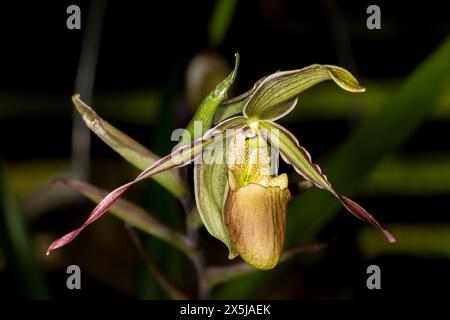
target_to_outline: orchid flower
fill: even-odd
[[[228,89],[234,81],[239,63],[239,57],[236,53],[236,63],[233,72],[206,97],[179,143],[170,154],[151,164],[132,181],[121,186],[111,192],[97,205],[88,218],[80,227],[53,242],[48,249],[48,253],[73,241],[83,229],[101,217],[127,189],[139,182],[171,169],[194,163],[194,184],[196,205],[203,223],[210,234],[221,241],[228,247],[230,260],[239,255],[248,263],[260,269],[270,269],[276,266],[282,252],[284,243],[287,205],[290,195],[288,188],[288,178],[286,174],[278,175],[275,157],[278,151],[285,162],[293,166],[297,173],[317,187],[331,192],[350,213],[380,229],[390,243],[395,242],[395,238],[371,215],[357,203],[335,191],[331,184],[293,134],[276,122],[296,107],[299,93],[324,80],[332,80],[341,88],[350,92],[364,92],[365,90],[347,70],[336,66],[315,64],[302,69],[276,72],[258,81],[251,90],[233,99],[225,100]],[[201,121],[203,128],[201,133],[191,143],[190,135],[193,131],[194,121]],[[79,107],[92,110],[75,95],[72,101]]]

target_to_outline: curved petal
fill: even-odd
[[[266,120],[274,120],[282,117],[292,110],[286,107],[283,103],[291,101],[303,91],[320,82],[331,79],[343,89],[352,92],[364,92],[365,90],[351,74],[346,70],[336,66],[315,64],[302,69],[289,71],[277,72],[265,78],[258,86],[251,95],[242,113],[249,118],[254,118]]]
[[[72,101],[75,107],[80,114],[87,127],[99,137],[104,142],[129,162],[142,171],[160,158],[142,145],[113,126],[99,116],[92,108],[82,101],[79,94],[72,95]],[[180,198],[186,194],[186,187],[182,182],[176,172],[168,172],[154,178],[156,181],[166,188],[176,196]]]
[[[194,142],[199,136],[195,136],[196,133],[194,129],[197,121],[201,121],[203,132],[200,134],[204,134],[207,130],[211,128],[216,110],[220,104],[227,96],[228,90],[233,83],[237,74],[237,70],[239,66],[240,61],[240,57],[238,53],[235,53],[235,65],[233,71],[221,82],[217,85],[215,89],[210,92],[204,99],[186,128],[186,132],[183,135],[180,140],[180,144],[184,144],[193,142],[188,138],[194,137]]]
[[[342,204],[348,211],[360,219],[368,222],[382,231],[385,236],[390,243],[394,243],[396,241],[394,236],[387,231],[378,221],[363,208],[355,202],[348,198],[340,195],[335,191],[325,175],[321,171],[320,167],[312,162],[309,153],[302,147],[294,136],[283,127],[275,123],[268,121],[261,121],[260,124],[262,128],[267,130],[261,130],[261,132],[268,140],[272,144],[276,145],[280,150],[282,157],[285,161],[293,166],[298,173],[318,187],[330,191]]]
[[[297,172],[305,179],[312,182],[316,187],[330,191],[336,196],[337,196],[326,176],[321,171],[320,167],[316,164],[313,163],[310,155],[306,149],[300,145],[296,137],[289,132],[284,128],[276,123],[269,121],[261,121],[260,126],[265,130],[261,130],[261,134],[273,145],[279,148],[282,157],[285,162],[292,165]]]
[[[231,259],[235,258],[238,254],[232,243],[227,230],[224,224],[222,213],[228,186],[228,182],[226,174],[226,170],[225,157],[222,159],[224,160],[223,164],[202,164],[194,166],[194,181],[195,197],[197,208],[205,227],[210,234],[221,241],[227,246],[229,251],[228,258]]]
[[[221,144],[217,144],[218,148],[211,149],[205,151],[204,156],[205,156],[203,163],[194,166],[194,184],[195,198],[198,211],[205,227],[210,234],[221,241],[227,246],[229,251],[228,258],[231,259],[235,258],[238,254],[232,243],[228,232],[224,224],[223,215],[223,208],[228,190],[227,167],[228,142],[231,137],[227,137]],[[207,162],[205,158],[210,158]]]
[[[351,212],[353,215],[362,220],[370,223],[382,231],[384,235],[390,243],[395,243],[396,241],[395,237],[389,232],[370,214],[362,207],[358,204],[352,200],[344,196],[338,196],[341,202],[349,212]]]
[[[94,209],[86,221],[78,228],[58,239],[51,244],[47,251],[47,255],[52,251],[69,243],[75,239],[83,229],[101,217],[127,189],[141,181],[149,178],[159,173],[175,168],[184,166],[190,163],[202,155],[204,148],[220,140],[215,137],[220,136],[224,130],[245,124],[246,119],[243,117],[236,117],[223,122],[215,127],[206,132],[204,136],[191,145],[185,145],[177,147],[172,153],[162,158],[151,165],[132,181],[121,186],[109,193]]]
[[[186,246],[187,239],[181,234],[169,228],[149,212],[128,201],[120,198],[115,204],[110,207],[110,212],[119,218],[133,226],[145,232],[171,244],[185,252],[189,251],[187,244]],[[98,203],[109,193],[105,190],[101,189],[88,183],[77,180],[58,179],[53,183],[70,188],[79,192],[92,201]]]

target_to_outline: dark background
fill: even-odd
[[[239,1],[223,41],[213,46],[208,33],[208,26],[215,3],[183,1],[111,1],[107,3],[100,45],[92,105],[104,118],[160,155],[170,151],[172,144],[169,139],[172,128],[185,126],[194,108],[185,91],[185,75],[189,62],[200,53],[232,66],[235,51],[242,56],[234,93],[244,92],[259,78],[274,71],[300,68],[313,63],[334,64],[347,68],[366,86],[372,111],[365,113],[363,101],[354,102],[360,106],[338,114],[328,113],[340,100],[314,104],[314,100],[330,93],[332,98],[349,95],[330,85],[305,94],[305,111],[287,119],[286,126],[296,134],[315,159],[326,159],[360,122],[395,92],[395,88],[446,39],[450,32],[449,5],[444,1],[429,1],[421,4],[407,1]],[[0,5],[0,129],[3,178],[23,217],[32,251],[45,279],[42,291],[27,290],[21,279],[25,278],[5,248],[0,253],[0,296],[7,298],[75,298],[98,297],[137,298],[167,298],[137,255],[120,221],[112,217],[105,217],[87,230],[72,244],[49,258],[44,256],[45,248],[53,239],[76,226],[85,218],[92,206],[89,202],[73,197],[65,201],[41,200],[53,190],[48,183],[59,175],[69,176],[73,111],[71,100],[89,5],[89,1],[3,1]],[[235,281],[228,287],[218,289],[217,297],[236,298],[271,298],[316,299],[442,297],[449,286],[450,255],[449,202],[450,181],[449,140],[450,103],[448,80],[437,113],[430,116],[392,157],[412,165],[408,167],[411,181],[384,173],[382,165],[358,191],[358,200],[388,226],[392,224],[408,235],[409,226],[419,227],[406,248],[389,249],[362,223],[342,211],[324,226],[314,241],[329,243],[328,248],[293,259],[271,272],[264,285],[255,285],[262,273]],[[137,173],[96,137],[92,137],[90,170],[87,178],[91,183],[110,189],[128,180]],[[129,197],[149,209],[172,227],[184,228],[180,205],[152,181],[131,191]],[[195,292],[195,273],[189,262],[176,251],[153,239],[144,239],[149,252],[169,275],[191,292]],[[83,271],[83,289],[78,292],[67,291],[65,269],[68,264],[79,264]],[[371,264],[380,265],[382,272],[382,291],[368,291],[365,285],[366,267]],[[211,262],[226,263],[224,247],[205,233],[201,235]],[[366,9],[369,4],[379,4],[382,15],[382,30],[366,29]],[[66,7],[78,3],[82,12],[82,30],[66,29]]]

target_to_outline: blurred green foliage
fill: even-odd
[[[423,258],[443,258],[450,259],[450,228],[448,225],[430,224],[410,225],[398,224],[390,224],[390,230],[396,235],[398,242],[396,246],[386,246],[380,238],[374,234],[373,230],[364,227],[358,235],[358,245],[360,253],[367,259],[374,259],[383,256],[393,256],[406,255]]]
[[[3,165],[0,161],[0,246],[6,258],[6,269],[10,276],[11,281],[17,283],[19,292],[11,292],[11,296],[18,295],[28,299],[45,299],[49,298],[49,293],[41,267],[38,263],[36,258],[35,253],[24,218],[8,186],[4,173]]]
[[[208,31],[210,44],[214,47],[220,45],[223,41],[229,27],[237,4],[237,0],[218,0],[215,4],[209,23]]]

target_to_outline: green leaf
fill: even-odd
[[[326,170],[327,176],[332,180],[335,187],[347,194],[355,193],[358,187],[381,160],[391,154],[406,142],[431,113],[444,89],[445,81],[449,79],[450,71],[450,38],[447,38],[438,49],[419,65],[396,91],[384,104],[378,114],[368,119],[358,127],[336,151],[322,167]],[[290,207],[291,211],[302,213],[290,216],[287,236],[290,242],[296,242],[313,238],[332,218],[340,209],[326,194],[318,192],[308,191],[293,200]]]
[[[119,200],[109,209],[113,215],[142,231],[166,242],[178,248],[189,256],[192,252],[187,244],[187,239],[181,234],[176,231],[169,228],[148,212],[142,208],[126,200]],[[74,180],[59,179],[54,182],[60,184],[71,189],[76,190],[95,203],[99,203],[108,193],[107,191],[82,181]]]
[[[116,128],[101,118],[94,110],[81,100],[79,94],[75,94],[72,98],[73,103],[83,119],[86,125],[102,140],[125,159],[139,169],[143,170],[153,163],[159,160],[159,157],[154,154],[139,143]],[[153,178],[178,198],[183,197],[186,193],[186,187],[181,181],[176,172],[168,172]]]
[[[214,90],[209,93],[197,110],[187,127],[185,132],[180,139],[180,144],[191,143],[193,138],[194,141],[204,134],[213,124],[214,116],[217,108],[223,100],[227,98],[227,94],[228,90],[235,80],[240,61],[240,57],[237,52],[235,55],[235,64],[234,69],[228,76],[228,77],[218,84]],[[195,132],[194,126],[197,121],[201,122],[202,126],[202,132]]]
[[[289,113],[295,106],[295,104],[286,104],[302,92],[314,85],[323,81],[331,79],[343,89],[352,92],[363,92],[366,90],[359,85],[358,81],[346,70],[337,66],[325,65],[318,65],[316,64],[302,69],[289,71],[277,72],[265,78],[254,91],[245,106],[243,111],[244,115],[250,118],[273,120],[279,119]]]

